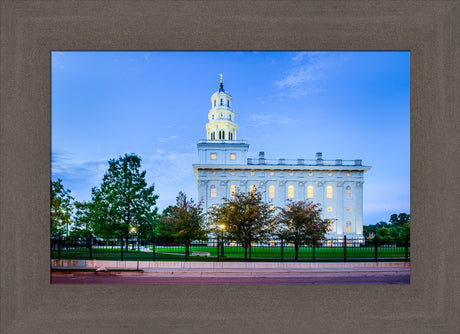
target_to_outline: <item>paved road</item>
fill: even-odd
[[[51,279],[51,284],[174,284],[279,284],[410,284],[410,272],[404,272],[402,273],[370,273],[364,274],[352,273],[332,274],[296,275],[273,276],[267,275],[260,277],[222,277],[208,276],[186,275],[181,276],[173,275],[130,274],[126,273],[122,274],[112,273],[96,274],[94,273],[52,274]]]

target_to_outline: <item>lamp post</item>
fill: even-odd
[[[225,257],[224,252],[224,241],[223,234],[226,226],[224,224],[220,224],[221,234],[221,257]]]
[[[132,250],[136,249],[134,247],[134,237],[136,234],[136,227],[132,227],[130,230],[130,232],[131,232],[133,236],[133,239]]]

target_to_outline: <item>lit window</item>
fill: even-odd
[[[328,207],[327,208],[327,212],[332,212],[333,210],[334,209],[330,206]]]
[[[210,190],[210,196],[212,197],[216,197],[216,187],[215,185],[211,185]]]
[[[333,196],[333,190],[332,186],[327,186],[326,190],[326,194],[327,198],[332,198]]]
[[[314,195],[313,190],[313,185],[312,187],[311,185],[307,187],[307,197],[309,198],[313,198]]]
[[[352,175],[348,172],[347,175],[348,176]]]
[[[352,187],[348,186],[347,185],[345,193],[346,197],[347,198],[351,198],[351,188]]]
[[[212,171],[212,175],[215,175],[215,171]]]
[[[290,173],[291,177],[293,174],[292,170]]]
[[[346,233],[351,233],[351,221],[347,221],[346,224]]]
[[[269,198],[274,198],[275,196],[275,187],[272,185],[270,185],[269,188]]]
[[[331,176],[333,174],[330,172],[329,171],[328,176]]]
[[[294,198],[294,186],[292,185],[291,184],[288,188],[288,198]]]
[[[312,176],[312,172],[309,172],[309,176]]]
[[[351,208],[349,205],[347,208],[346,206],[346,211],[349,212],[351,212]]]
[[[255,185],[250,185],[249,189],[250,193],[254,193],[256,188]]]
[[[234,197],[236,191],[236,187],[235,185],[231,185],[230,188],[230,197]]]
[[[231,175],[234,175],[236,173],[233,171],[232,170]]]
[[[275,209],[275,208],[272,204],[269,208],[270,211],[274,211]]]
[[[274,172],[270,172],[270,175],[274,175]]]
[[[216,160],[216,153],[211,153],[211,160]]]
[[[233,160],[237,159],[236,158],[236,154],[235,153],[231,153],[230,155],[230,159]]]
[[[327,228],[327,232],[329,233],[333,232],[333,229],[332,222],[329,221],[328,224]]]
[[[254,175],[254,171],[251,171],[251,175]]]

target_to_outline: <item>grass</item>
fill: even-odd
[[[123,250],[123,260],[128,261],[150,261],[154,260],[159,261],[185,261],[185,246],[156,246],[154,255],[152,251]],[[251,248],[251,257],[252,261],[281,261],[281,247],[258,246]],[[315,261],[343,261],[344,257],[344,251],[343,247],[319,247],[315,249]],[[347,247],[347,261],[375,261],[375,251],[374,247]],[[380,247],[378,250],[378,259],[381,261],[399,261],[405,259],[405,247]],[[98,260],[110,260],[117,261],[121,260],[121,251],[119,246],[112,248],[92,248],[91,258]],[[188,261],[217,261],[217,253],[220,248],[208,246],[192,246],[190,249],[190,254],[196,252],[209,253],[211,256],[189,256]],[[90,260],[90,252],[88,248],[61,250],[61,259],[86,260]],[[233,246],[224,248],[225,257],[220,257],[220,261],[244,261],[244,247]],[[300,247],[298,257],[298,261],[313,261],[313,249],[310,247]],[[287,246],[283,248],[283,260],[287,261],[291,261],[295,260],[295,251],[294,247]],[[58,250],[53,250],[51,253],[51,259],[59,259]],[[407,252],[410,259],[410,247]],[[248,248],[248,259],[250,253]]]

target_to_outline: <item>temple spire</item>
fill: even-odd
[[[219,92],[224,92],[223,85],[223,74],[221,73],[217,75],[221,76],[220,77],[220,85]]]

